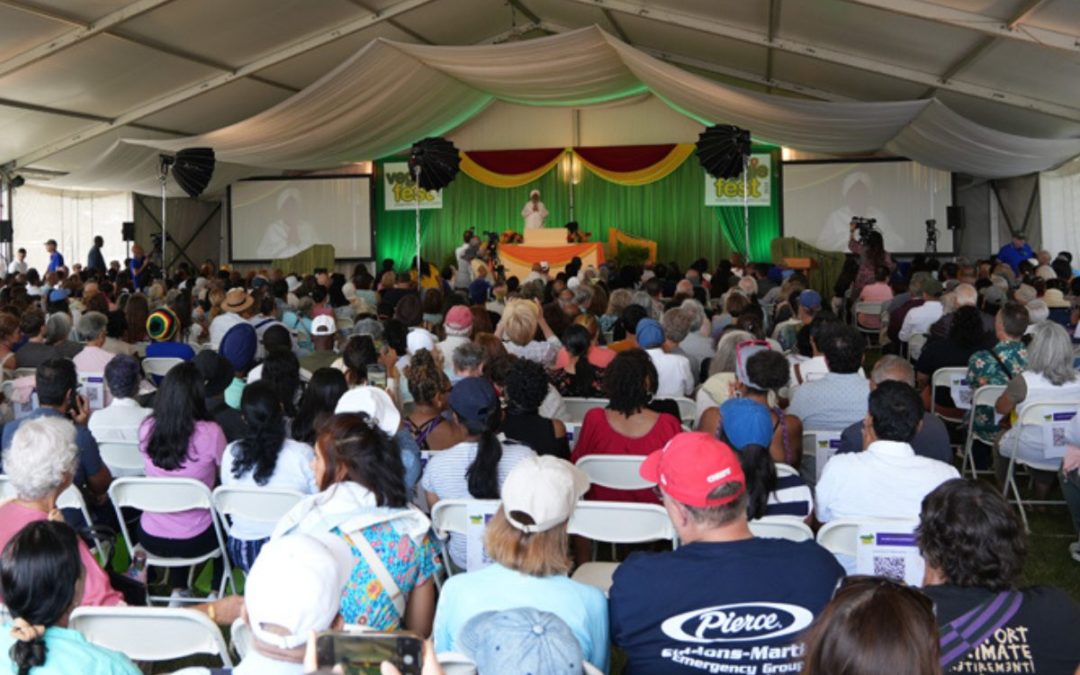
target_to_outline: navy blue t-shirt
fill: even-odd
[[[755,538],[741,541],[716,543],[697,542],[663,554],[633,554],[617,568],[609,595],[611,640],[627,654],[626,675],[685,673],[788,673],[800,671],[803,646],[794,642],[829,601],[845,572],[832,555],[813,541],[801,542],[773,539]],[[764,663],[776,666],[765,672]]]

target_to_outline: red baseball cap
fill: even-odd
[[[738,457],[730,447],[709,434],[701,432],[685,432],[676,435],[661,449],[650,454],[642,464],[639,471],[642,478],[657,483],[664,492],[680,503],[690,506],[702,508],[724,505],[738,498],[745,489],[745,477]],[[708,495],[722,485],[733,481],[738,483],[742,489],[735,493],[721,498],[709,499]]]

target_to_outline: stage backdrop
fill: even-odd
[[[464,152],[463,170],[442,193],[442,209],[421,209],[422,255],[441,266],[462,241],[462,233],[471,226],[478,235],[486,231],[523,230],[521,212],[531,189],[539,189],[549,213],[548,226],[564,226],[570,215],[570,180],[573,184],[574,215],[584,232],[592,232],[592,242],[606,243],[609,225],[631,235],[657,241],[660,261],[676,260],[685,265],[702,256],[713,265],[734,251],[744,252],[743,208],[705,206],[706,177],[691,147],[672,145],[629,148],[580,148],[572,160],[563,150]],[[415,212],[385,209],[383,167],[386,162],[401,162],[401,156],[376,162],[376,254],[379,259],[391,258],[399,265],[407,265],[415,253]],[[755,261],[771,261],[770,243],[780,236],[782,181],[779,147],[755,147],[754,152],[770,155],[772,173],[769,177],[770,206],[750,206],[750,258]]]

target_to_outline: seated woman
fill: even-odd
[[[993,485],[982,481],[955,479],[943,483],[923,499],[916,536],[919,552],[925,561],[923,592],[931,598],[942,637],[942,666],[945,673],[986,672],[992,668],[1001,672],[1074,673],[1080,660],[1080,640],[1076,640],[1076,628],[1080,623],[1080,606],[1059,588],[1044,586],[1021,587],[1028,540],[1016,512]]]
[[[710,362],[708,377],[700,386],[695,397],[697,418],[700,426],[703,414],[721,404],[733,395],[737,382],[737,346],[743,342],[755,340],[749,332],[731,329],[725,332],[718,342],[715,355]]]
[[[513,355],[535,361],[546,367],[551,367],[556,359],[561,343],[547,322],[538,301],[515,300],[508,303],[495,330],[495,336],[505,340],[506,350]],[[543,341],[534,339],[538,328],[544,336]]]
[[[336,368],[326,367],[315,371],[301,398],[296,416],[291,427],[291,437],[296,441],[313,447],[316,439],[317,431],[325,421],[331,417],[340,399],[348,389],[344,374]]]
[[[144,456],[144,465],[147,477],[181,477],[199,480],[212,489],[217,482],[218,470],[226,444],[226,438],[222,430],[211,418],[207,410],[203,378],[193,362],[186,362],[172,368],[163,380],[155,398],[153,415],[147,418],[140,427],[140,449]],[[141,515],[138,540],[148,552],[165,557],[195,557],[209,553],[219,546],[210,510],[194,509],[188,511],[164,514],[145,512]],[[170,585],[175,589],[183,588],[187,581],[184,568],[170,568]],[[218,585],[223,569],[214,564],[214,588]]]
[[[405,426],[416,442],[420,450],[446,450],[465,439],[464,429],[446,415],[448,399],[451,388],[449,379],[444,370],[437,362],[432,352],[426,349],[421,349],[412,355],[406,374],[409,391],[413,398],[413,409],[404,419]]]
[[[735,450],[738,455],[745,475],[748,498],[748,518],[752,520],[766,516],[785,515],[808,519],[813,512],[813,498],[811,489],[799,475],[778,477],[776,464],[767,447],[774,437],[774,424],[769,410],[763,403],[746,398],[733,398],[720,405],[715,436]]]
[[[291,422],[297,415],[297,404],[303,392],[299,360],[291,350],[284,348],[274,348],[267,355],[264,361],[261,376],[259,381],[268,383],[281,402],[283,415]]]
[[[146,333],[152,341],[146,348],[146,358],[178,358],[188,362],[195,357],[194,348],[181,340],[181,321],[170,308],[164,307],[150,314],[146,322]]]
[[[893,298],[893,293],[888,281],[891,272],[888,267],[881,265],[874,270],[874,281],[862,287],[856,302],[877,303],[886,303]],[[860,326],[871,329],[881,329],[881,314],[858,313],[856,319]]]
[[[1021,409],[1024,404],[1043,401],[1080,401],[1080,376],[1073,366],[1073,347],[1068,333],[1060,324],[1044,321],[1034,325],[1030,332],[1032,340],[1028,348],[1027,366],[1020,375],[1011,379],[995,405],[998,415],[1008,416]],[[999,479],[1004,480],[1010,455],[1015,451],[1018,458],[1044,462],[1047,460],[1043,426],[1038,424],[1011,427],[999,439],[995,464]],[[1035,483],[1035,499],[1044,500],[1055,481],[1055,474],[1046,471],[1032,470]]]
[[[614,358],[616,352],[597,346],[595,335],[590,333],[587,327],[578,322],[564,331],[563,340],[564,348],[560,351],[554,368],[550,373],[551,381],[561,396],[589,398],[600,398],[604,396],[602,383],[604,370]],[[595,319],[585,316],[587,320],[595,326]]]
[[[544,368],[540,364],[523,359],[515,359],[507,372],[505,391],[507,399],[507,409],[502,429],[507,439],[528,446],[539,455],[551,455],[565,459],[570,457],[569,442],[564,423],[559,420],[540,416],[539,409],[548,393],[548,384]]]
[[[0,556],[0,586],[3,590],[4,602],[13,620],[12,624],[0,633],[0,666],[5,672],[26,675],[33,673],[93,673],[101,675],[140,675],[140,670],[123,654],[90,644],[81,634],[67,627],[72,610],[83,604],[88,570],[81,554],[85,547],[71,528],[62,522],[35,520],[21,529],[6,543]]]
[[[842,582],[835,595],[803,636],[806,648],[802,671],[803,675],[831,675],[837,673],[848,675],[875,675],[895,670],[895,664],[903,663],[906,675],[937,675],[941,674],[939,635],[932,602],[917,589],[883,577],[849,577]]]
[[[466,436],[464,441],[431,457],[425,468],[421,482],[429,506],[433,506],[441,499],[499,499],[501,486],[514,466],[522,460],[536,455],[529,447],[513,444],[503,445],[496,436],[502,416],[499,400],[491,383],[486,378],[470,377],[456,383],[450,393],[449,405],[457,422],[465,428]],[[466,562],[465,536],[452,534],[449,548],[452,562],[464,570]]]
[[[347,383],[349,387],[359,386],[367,383],[367,370],[368,366],[379,364],[379,354],[372,337],[368,335],[354,335],[347,341],[342,354],[342,363]]]
[[[21,341],[20,322],[19,318],[9,313],[2,313],[0,317],[0,368],[4,371],[13,371],[16,367],[16,358],[14,347]]]
[[[0,547],[5,546],[26,524],[59,516],[56,505],[58,496],[71,485],[78,463],[78,448],[75,441],[75,428],[70,422],[59,417],[42,417],[24,421],[15,433],[9,447],[3,454],[3,468],[16,497],[0,506]],[[78,539],[78,555],[85,567],[84,593],[80,604],[93,605],[116,605],[125,602],[121,593],[112,588],[108,574],[101,567],[85,543]],[[6,594],[6,587],[0,590]]]
[[[550,612],[564,619],[579,641],[585,659],[606,673],[610,654],[607,602],[601,590],[567,578],[572,565],[567,555],[568,543],[567,527],[577,501],[588,488],[589,482],[584,472],[565,461],[551,456],[523,460],[511,472],[503,486],[503,503],[487,526],[484,537],[485,551],[494,562],[483,569],[452,577],[443,586],[437,609],[434,636],[435,648],[437,652],[456,651],[461,630],[471,618],[482,613],[524,607]],[[553,505],[540,511],[537,504]]]
[[[787,414],[779,406],[771,405],[770,400],[775,401],[777,392],[788,384],[790,371],[787,360],[781,353],[771,350],[767,346],[752,342],[743,344],[737,356],[737,383],[735,391],[738,396],[759,403],[769,409],[773,433],[770,442],[765,444],[774,462],[787,464],[797,469],[800,465],[802,453],[802,423],[797,417]],[[718,434],[722,404],[706,411],[702,416],[698,426],[698,430],[714,434]],[[726,403],[735,399],[727,399]]]
[[[977,351],[994,348],[994,336],[984,330],[984,326],[980,310],[973,306],[960,306],[950,317],[948,336],[943,338],[932,334],[923,349],[915,365],[917,388],[922,394],[924,402],[929,410],[932,395],[941,414],[962,418],[966,414],[964,410],[957,409],[947,386],[938,387],[936,391],[929,391],[931,379],[937,369],[949,367],[966,367],[972,357]]]
[[[648,408],[657,378],[655,367],[647,353],[639,349],[632,349],[618,354],[606,371],[604,383],[609,402],[607,408],[595,408],[586,413],[572,457],[575,463],[583,457],[594,454],[629,455],[646,455],[664,446],[670,438],[682,431],[680,420],[668,414],[656,412]],[[593,486],[587,498],[608,501],[628,501],[658,503],[658,498],[651,489],[628,491]]]
[[[314,472],[320,492],[303,500],[280,520],[273,534],[274,539],[294,533],[331,536],[343,548],[347,546],[355,565],[341,599],[340,614],[347,624],[360,624],[378,631],[408,629],[426,637],[431,631],[435,605],[434,576],[440,568],[437,549],[430,536],[430,522],[419,510],[409,507],[401,457],[392,440],[363,414],[337,414],[322,427],[315,446]]]
[[[250,433],[247,437],[231,443],[225,448],[221,463],[221,484],[225,486],[262,487],[312,494],[317,491],[311,465],[314,459],[314,451],[310,446],[287,438],[282,405],[272,386],[265,379],[246,386],[242,396],[241,411]],[[250,570],[261,548],[268,541],[275,524],[233,516],[227,543],[228,553],[233,564],[246,572]]]

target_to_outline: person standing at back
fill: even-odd
[[[627,654],[627,675],[720,672],[796,672],[803,648],[794,641],[828,602],[844,572],[831,554],[814,542],[755,538],[748,526],[746,485],[741,463],[729,446],[703,432],[683,432],[647,458],[640,468],[641,478],[657,483],[666,511],[679,537],[680,548],[666,553],[633,553],[616,569],[608,598],[612,642]]]
[[[103,238],[99,235],[94,237],[93,246],[88,253],[86,270],[90,272],[98,272],[103,273],[107,270],[103,254],[101,250],[104,244]]]
[[[58,251],[56,239],[49,239],[45,244],[47,253],[49,254],[49,261],[46,272],[47,274],[55,272],[60,268],[64,267],[64,260],[63,255]]]

